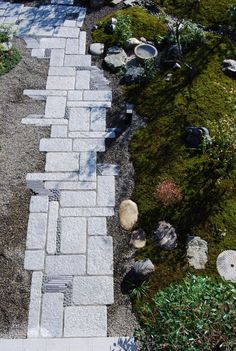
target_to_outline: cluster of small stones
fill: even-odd
[[[85,8],[72,6],[71,0],[54,0],[53,5],[43,6],[37,8],[4,2],[0,2],[0,22],[5,24],[12,23],[16,25],[17,34],[23,37],[34,56],[41,58],[50,57],[50,64],[46,86],[46,90],[27,90],[23,93],[32,98],[46,101],[45,115],[29,115],[21,121],[25,124],[40,126],[51,126],[51,138],[41,139],[39,149],[46,154],[45,173],[27,174],[27,186],[37,195],[31,196],[24,266],[26,270],[32,271],[31,291],[27,338],[94,337],[107,337],[107,305],[113,304],[113,250],[112,239],[107,232],[107,217],[114,215],[115,197],[115,176],[119,173],[116,165],[97,165],[96,154],[105,150],[105,139],[114,137],[114,131],[106,129],[106,110],[111,106],[112,94],[103,73],[96,67],[91,66],[91,56],[86,54],[86,32],[81,30],[86,11]]]

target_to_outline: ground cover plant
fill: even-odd
[[[0,26],[0,75],[2,75],[7,73],[17,65],[21,58],[21,56],[19,52],[16,48],[12,47],[11,46],[11,41],[13,32],[10,26],[2,26],[4,25]]]

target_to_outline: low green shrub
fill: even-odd
[[[114,32],[115,39],[118,44],[123,45],[126,41],[128,39],[132,37],[131,24],[131,19],[129,15],[121,14],[120,14],[116,17],[117,21],[117,23]]]

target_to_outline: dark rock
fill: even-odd
[[[154,230],[154,239],[157,245],[163,249],[168,250],[172,250],[176,248],[177,246],[177,235],[173,226],[170,224],[164,221],[160,221],[156,230],[155,232]]]
[[[212,142],[208,129],[204,127],[196,127],[192,126],[190,127],[186,127],[185,130],[185,140],[187,145],[192,148],[199,148],[201,145],[204,139],[207,145],[211,145],[212,143]]]
[[[235,79],[236,79],[236,61],[231,59],[227,59],[229,60],[224,60],[223,63],[223,67],[222,71],[227,75]]]
[[[127,60],[127,56],[125,52],[122,48],[116,47],[112,47],[108,49],[106,57],[105,57],[104,61],[107,67],[114,71],[114,72],[125,66]]]
[[[142,278],[146,278],[152,273],[155,271],[155,268],[153,264],[150,259],[146,258],[145,259],[135,262],[134,267],[133,265],[133,270],[136,276]]]
[[[132,66],[128,68],[125,74],[125,82],[128,83],[133,82],[139,80],[143,77],[145,71],[143,67],[140,67]]]

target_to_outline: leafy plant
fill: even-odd
[[[185,46],[183,47],[188,47],[192,45],[200,44],[204,42],[206,38],[204,30],[201,28],[196,24],[190,21],[184,21],[182,28],[180,30],[180,39],[181,45]]]
[[[157,73],[156,60],[153,58],[144,61],[144,71],[143,78],[147,80],[151,80],[152,79],[156,76]]]
[[[131,37],[132,37],[131,24],[131,19],[129,15],[119,14],[117,17],[117,22],[114,33],[116,39],[119,44],[122,45],[126,42],[125,41]]]
[[[215,348],[222,349],[230,351],[235,344],[236,327],[235,323],[236,317],[236,287],[234,284],[222,282],[218,283],[211,278],[202,276],[188,275],[181,284],[175,285],[171,285],[165,289],[156,293],[154,299],[155,309],[149,309],[145,305],[145,311],[150,313],[155,316],[153,325],[148,322],[138,331],[136,335],[142,345],[141,350],[144,351],[174,350],[181,351],[196,351],[211,350]]]
[[[133,288],[130,292],[130,297],[134,299],[141,300],[142,297],[147,295],[147,292],[150,287],[150,286],[148,282],[149,281],[145,281],[140,284],[140,285],[133,287]]]

